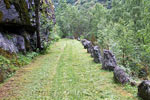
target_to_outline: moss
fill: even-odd
[[[10,9],[10,4],[9,0],[4,0],[5,5],[6,3],[6,8],[9,9]]]
[[[13,59],[17,56],[14,54],[12,54],[7,51],[6,51],[1,48],[0,49],[0,55],[1,55],[9,59]]]
[[[3,14],[0,10],[0,22],[1,22],[3,18]]]
[[[21,24],[31,25],[30,20],[28,9],[27,4],[25,0],[4,0],[5,5],[6,3],[6,8],[9,9],[11,5],[14,5],[16,9],[20,16],[22,23]],[[2,16],[0,13],[0,21],[3,19],[1,18]]]
[[[22,7],[22,16],[24,20],[27,24],[30,24],[30,19],[28,9],[26,2],[22,0],[22,2],[20,3]]]
[[[11,73],[15,72],[14,66],[16,69],[18,64],[17,57],[15,54],[12,54],[0,48],[0,72],[1,70],[0,75],[0,84],[2,82],[7,78],[8,78]]]
[[[23,22],[20,24],[31,25],[30,19],[29,15],[28,8],[27,4],[25,0],[9,0],[9,2],[15,6],[15,8],[19,14],[20,18],[21,18],[21,22]]]

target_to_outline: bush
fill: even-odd
[[[62,33],[59,26],[56,24],[53,28],[49,37],[50,39],[50,40],[54,41],[58,41],[62,36]]]
[[[3,76],[3,80],[5,80],[5,79],[10,77],[10,75],[11,77],[13,73],[20,67],[30,63],[34,57],[38,56],[39,54],[35,52],[32,52],[28,53],[26,55],[20,54],[17,55],[13,54],[7,54],[5,58],[5,55],[1,56],[3,55],[0,55],[0,69],[1,73]],[[10,58],[6,57],[9,55]]]

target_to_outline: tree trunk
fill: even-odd
[[[35,2],[35,7],[36,21],[36,25],[37,39],[37,49],[38,47],[41,51],[41,43],[40,30],[40,15],[39,14],[40,10],[39,12],[40,4],[40,0],[34,0]]]

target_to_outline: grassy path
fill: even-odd
[[[52,45],[50,50],[48,54],[39,57],[35,60],[30,65],[26,66],[18,71],[15,76],[10,79],[5,83],[0,86],[0,100],[137,100],[137,99],[133,89],[132,92],[134,93],[129,93],[126,89],[119,85],[114,83],[113,80],[113,76],[112,72],[108,72],[103,70],[101,70],[101,65],[99,64],[95,64],[89,54],[86,53],[86,51],[78,41],[72,40],[62,40]]]

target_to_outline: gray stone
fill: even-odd
[[[11,53],[16,53],[20,51],[22,52],[26,52],[25,44],[24,37],[20,35],[15,35],[13,34],[9,35],[5,35],[1,33],[0,34],[0,48],[1,48]]]
[[[36,29],[37,29],[35,25],[36,25],[35,16],[36,18],[35,9],[35,0],[0,0],[0,39],[0,48],[1,48],[12,53],[12,52],[16,53],[20,51],[23,52],[34,50],[37,48],[37,36],[35,35]],[[43,2],[43,4],[48,5],[48,7],[43,9],[48,11],[47,12],[45,15],[47,15],[47,19],[52,20],[56,19],[55,18],[54,13],[54,9],[51,9],[53,4],[49,1],[45,0],[47,1],[47,3]],[[40,31],[40,32],[45,34],[41,34],[41,42],[43,40],[45,41],[43,42],[48,42],[48,37],[50,32],[49,30],[49,26],[47,27],[40,30]],[[53,18],[49,17],[53,14]],[[42,26],[44,23],[41,24],[41,25]],[[45,30],[43,31],[42,32],[41,30]],[[42,4],[39,5],[42,6]],[[41,16],[40,19],[42,18]],[[23,33],[26,32],[25,34]],[[75,37],[70,37],[73,38]]]
[[[16,10],[14,5],[10,5],[10,7],[8,10],[6,7],[6,3],[5,5],[4,0],[1,0],[0,5],[0,12],[2,12],[2,22],[11,21],[13,21],[14,20],[19,22],[20,21],[19,14]]]
[[[94,46],[92,46],[90,52],[91,50],[90,54],[91,52],[91,57],[94,57]]]
[[[87,41],[86,39],[82,39],[81,42],[83,46],[83,43]]]
[[[84,46],[84,49],[87,49],[87,46],[88,40],[84,39],[81,41],[83,46]]]
[[[114,73],[114,79],[117,83],[118,82],[122,84],[125,84],[129,82],[129,77],[124,70],[117,66],[116,68],[115,66]]]
[[[31,34],[30,43],[31,47],[33,51],[36,51],[37,43],[37,39],[36,34],[35,32],[32,36]]]
[[[29,35],[25,30],[22,34],[24,38],[25,42],[25,47],[27,51],[31,51],[32,50],[30,40],[31,42],[31,35]]]
[[[15,44],[18,49],[18,51],[25,53],[26,51],[24,38],[23,36],[16,35],[16,37],[14,37],[18,40],[17,41]]]
[[[117,65],[115,57],[111,51],[107,50],[103,50],[103,56],[102,67],[103,69],[113,71],[114,69]]]
[[[150,100],[150,80],[145,80],[139,84],[138,89],[138,96],[142,98],[144,100]]]
[[[0,33],[0,48],[1,48],[5,50],[11,52],[9,53],[14,53],[12,52],[17,53],[18,51],[18,50],[14,43],[13,44],[13,40],[11,39],[9,40],[5,35],[4,37],[2,33]],[[15,42],[15,39],[14,40]],[[17,43],[17,40],[16,41]]]
[[[91,53],[93,46],[91,41],[87,41],[87,52],[90,53]]]
[[[94,61],[97,63],[101,63],[102,60],[100,48],[98,46],[94,46],[93,49],[93,53]]]
[[[87,52],[90,53],[90,48],[91,50],[92,45],[91,41],[90,41],[86,40],[88,41],[83,42],[83,45],[86,50],[87,48]]]
[[[80,37],[78,37],[77,40],[80,41]]]

